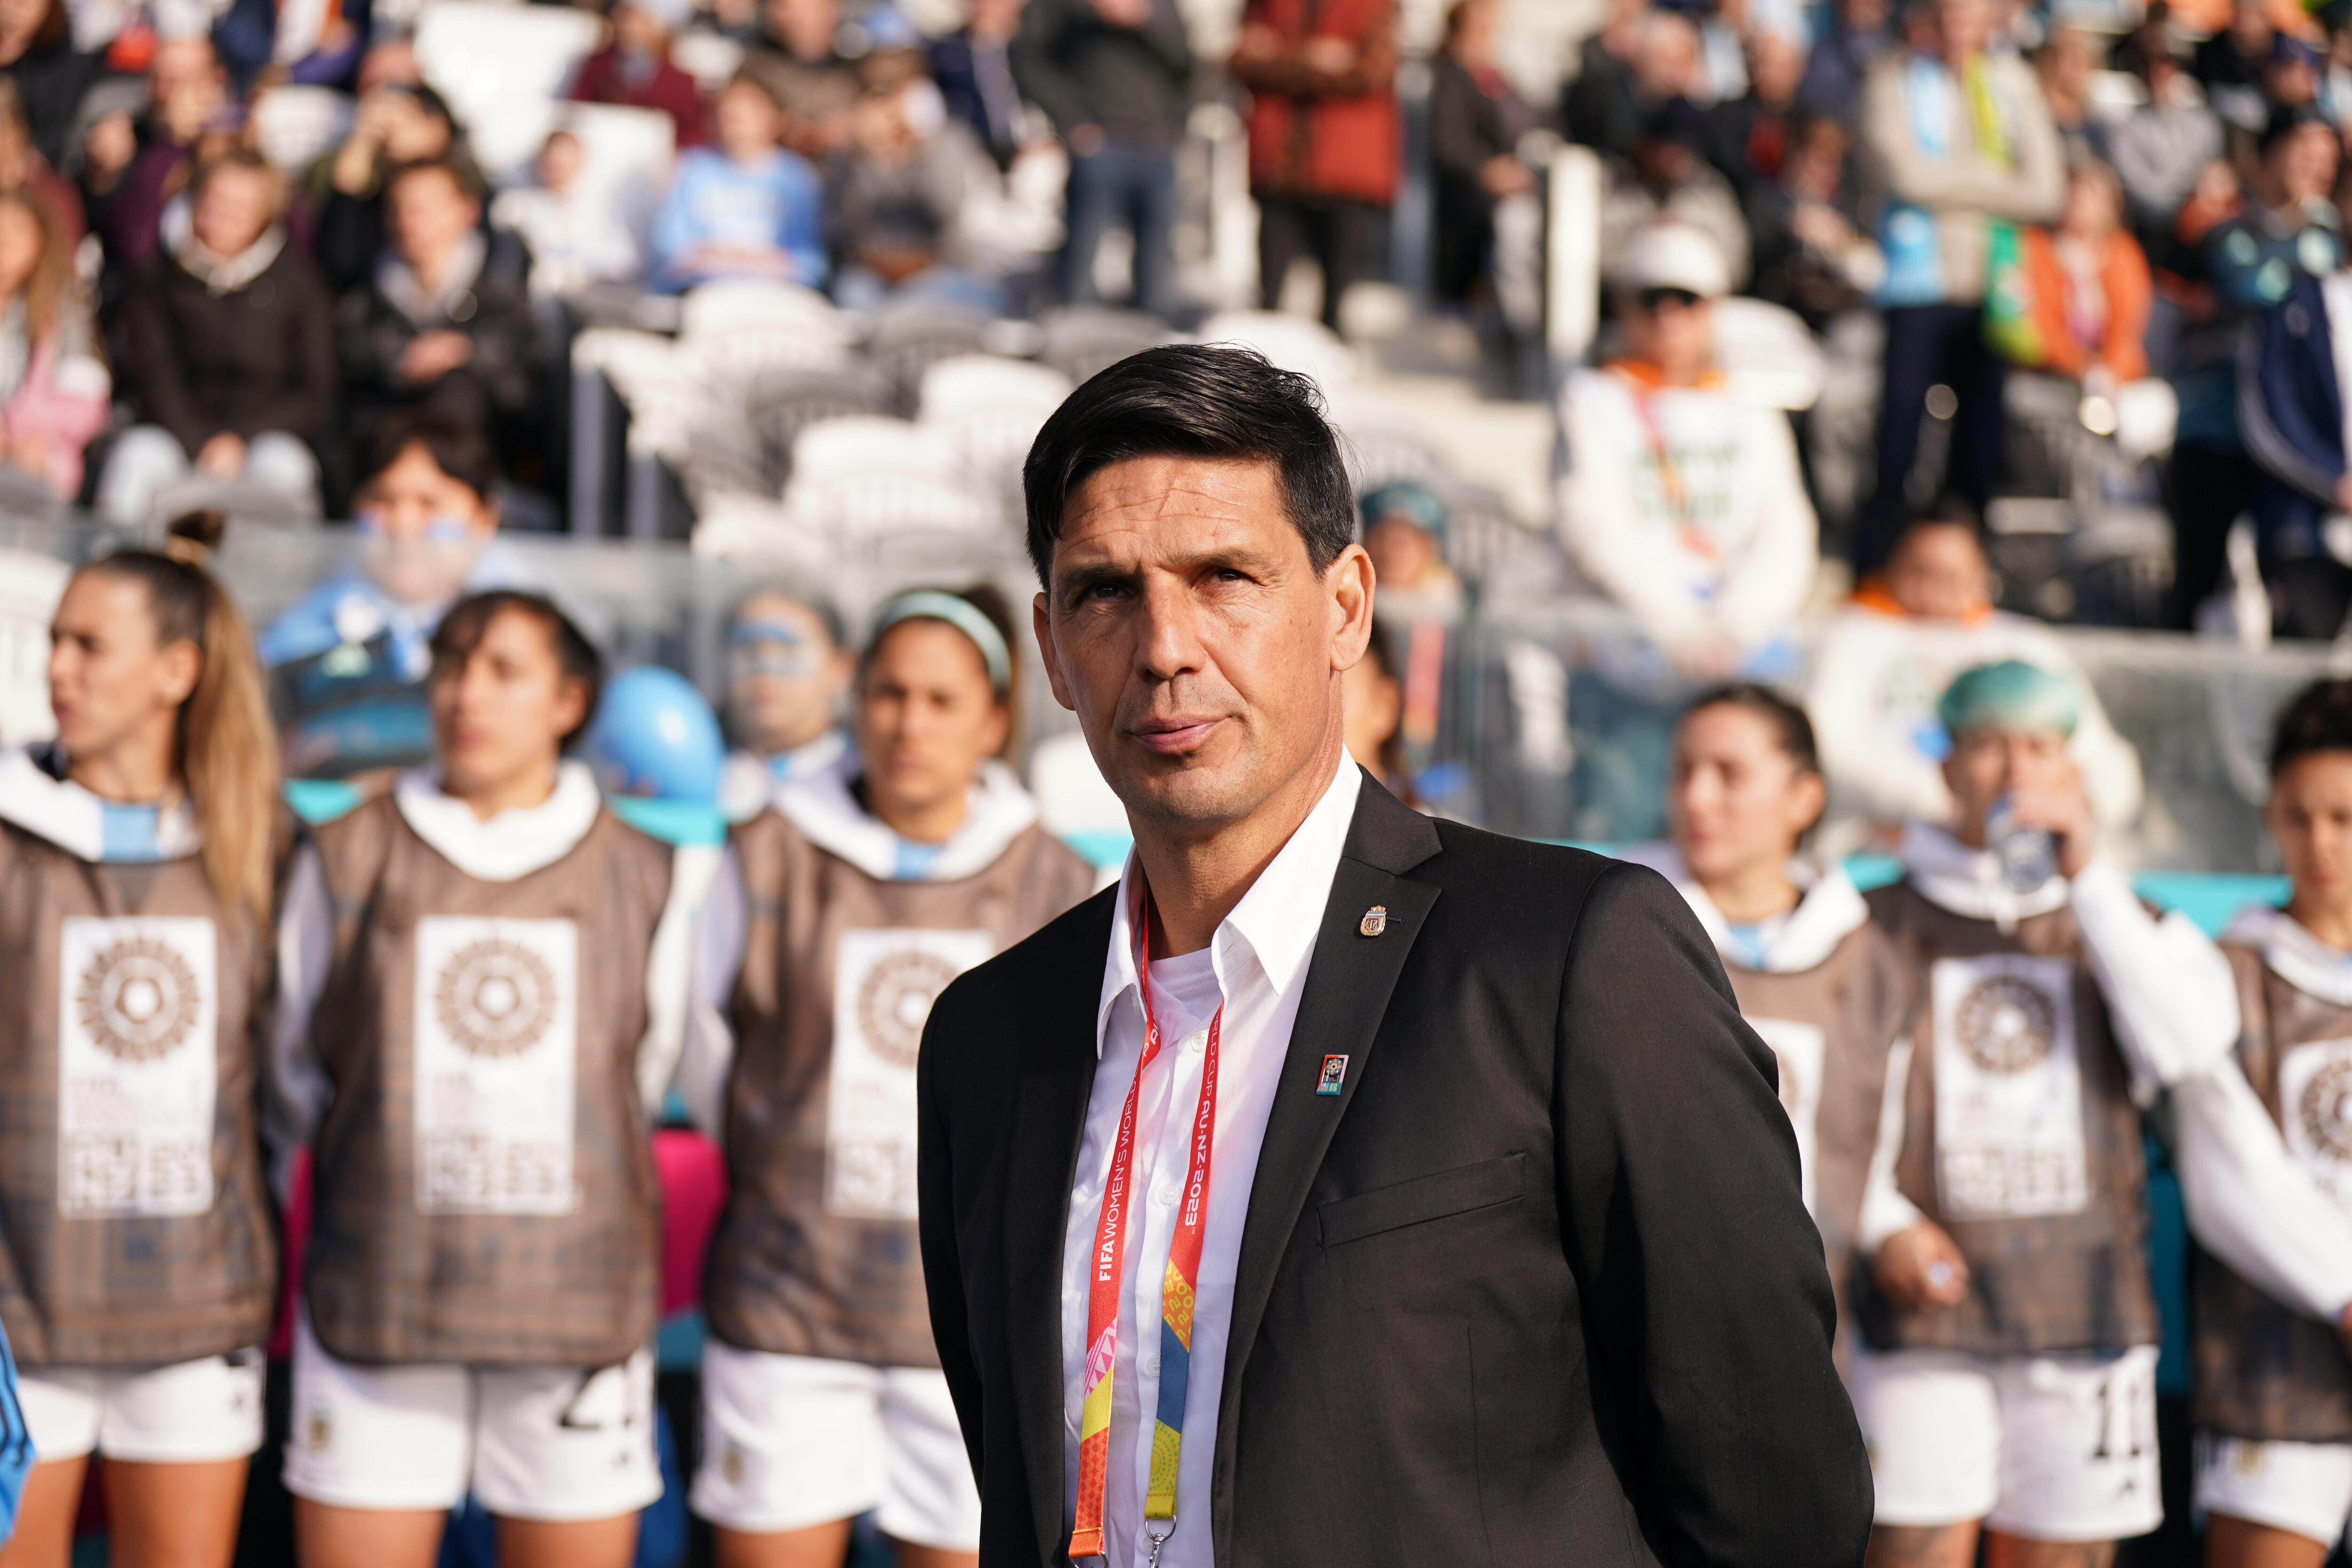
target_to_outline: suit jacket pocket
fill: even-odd
[[[1515,1201],[1523,1195],[1527,1157],[1522,1152],[1409,1180],[1321,1205],[1318,1211],[1322,1246],[1329,1247],[1396,1229]]]

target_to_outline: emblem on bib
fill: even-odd
[[[824,1205],[827,1213],[844,1217],[897,1221],[916,1219],[916,1068],[923,1028],[936,997],[959,974],[992,956],[995,942],[981,930],[853,929],[840,932],[835,959],[833,1046],[827,1098]]]
[[[573,1158],[579,963],[577,929],[572,921],[426,917],[416,921],[413,1040],[417,1208],[426,1214],[558,1215],[576,1205]]]
[[[436,977],[435,1008],[439,1023],[453,1043],[476,1055],[504,1058],[528,1049],[544,1037],[557,1008],[556,982],[547,963],[529,948],[509,940],[491,939],[474,942],[450,956]]]
[[[2030,1068],[2048,1055],[2055,1028],[2055,1007],[2049,994],[2032,984],[2011,976],[1995,974],[1980,980],[1960,999],[1955,1021],[1958,1042],[1974,1063],[1990,1073],[2014,1073]]]
[[[215,927],[203,918],[108,919],[75,917],[64,921],[60,937],[59,1005],[58,1208],[71,1216],[198,1215],[213,1203],[212,1139],[217,1072]]]
[[[2352,1211],[2352,1038],[2299,1045],[2284,1053],[2279,1065],[2279,1087],[2285,1142],[2295,1160],[2339,1205]]]
[[[859,988],[856,1002],[858,1024],[866,1040],[877,1054],[898,1066],[911,1069],[917,1063],[922,1031],[934,1001],[961,970],[937,952],[915,948],[893,949],[875,963]]]
[[[2080,1212],[2090,1199],[2074,1002],[2074,966],[2067,960],[2010,953],[1937,961],[1932,969],[1936,1150],[1939,1192],[1946,1213],[1956,1218],[2036,1217]]]

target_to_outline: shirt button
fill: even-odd
[[[1140,1353],[1139,1357],[1139,1368],[1145,1376],[1157,1376],[1160,1371],[1160,1357],[1156,1352],[1148,1351]]]
[[[1183,1037],[1180,1044],[1180,1051],[1187,1056],[1200,1054],[1204,1047],[1207,1037],[1205,1029],[1192,1033]]]
[[[1180,1187],[1175,1184],[1161,1184],[1154,1190],[1152,1196],[1155,1203],[1163,1207],[1174,1206],[1180,1194]]]

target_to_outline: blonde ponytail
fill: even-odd
[[[146,588],[157,646],[191,641],[202,655],[199,679],[179,712],[176,769],[199,825],[205,873],[224,910],[239,910],[264,930],[271,919],[279,786],[278,743],[249,629],[227,593],[201,563],[202,545],[176,531],[165,552],[123,550],[99,559],[82,570],[138,581]]]

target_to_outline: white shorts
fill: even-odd
[[[707,1340],[702,1365],[703,1453],[689,1500],[694,1511],[721,1528],[745,1534],[795,1531],[877,1510],[882,1532],[909,1544],[959,1552],[978,1550],[982,1506],[944,1374],[937,1370],[898,1368],[743,1350]]]
[[[110,1458],[134,1463],[206,1463],[250,1457],[264,1443],[264,1354],[258,1348],[149,1368],[42,1368],[19,1371],[18,1388],[26,1423],[38,1462],[69,1460],[98,1452]]]
[[[619,1365],[598,1369],[474,1367],[455,1364],[362,1365],[339,1361],[320,1345],[304,1316],[298,1316],[293,1364],[291,1427],[283,1475],[289,1491],[317,1503],[351,1509],[440,1511],[457,1505],[468,1492],[494,1516],[551,1521],[596,1520],[637,1512],[663,1495],[655,1436],[653,1356],[648,1347]]]
[[[2352,1518],[2352,1444],[2248,1440],[2200,1431],[2197,1437],[2196,1509],[2294,1533],[2332,1547],[2345,1534],[2347,1518]]]
[[[2154,1392],[2158,1349],[2145,1345],[2123,1352],[1994,1357],[1923,1350],[1874,1352],[1856,1348],[1848,1368],[1848,1386],[1873,1464],[1878,1524],[1925,1527],[1983,1520],[1990,1530],[2025,1539],[2058,1542],[2112,1542],[2148,1533],[2162,1521]]]

